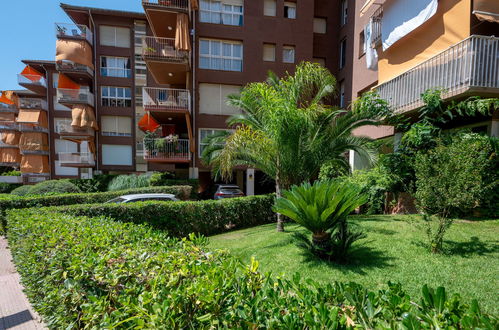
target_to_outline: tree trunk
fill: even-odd
[[[278,213],[277,214],[277,228],[276,228],[278,232],[284,232],[284,217],[282,214]],[[275,181],[276,183],[276,198],[278,198],[282,197],[280,182],[278,177],[277,176]]]

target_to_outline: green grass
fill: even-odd
[[[448,232],[445,241],[445,253],[438,255],[432,255],[427,251],[424,231],[418,225],[419,218],[415,216],[354,216],[351,221],[367,234],[366,238],[354,244],[351,256],[352,261],[347,265],[339,265],[319,260],[297,246],[297,241],[292,234],[305,230],[294,224],[287,224],[285,233],[277,233],[274,225],[266,225],[210,237],[210,248],[226,249],[247,263],[253,255],[259,261],[262,271],[289,278],[298,271],[304,278],[311,278],[323,283],[335,281],[352,281],[360,283],[373,290],[385,286],[387,281],[401,282],[408,293],[413,297],[420,297],[420,289],[424,283],[434,287],[444,286],[448,293],[458,293],[466,299],[477,298],[483,310],[498,315],[499,308],[499,220],[473,221],[456,220]]]

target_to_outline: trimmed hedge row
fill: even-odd
[[[108,217],[118,221],[149,224],[158,229],[165,230],[174,236],[181,237],[194,233],[200,233],[204,235],[211,235],[224,232],[231,229],[250,227],[275,222],[275,214],[272,210],[274,195],[261,195],[215,201],[215,200],[184,202],[141,202],[125,204],[109,204],[71,205],[51,208],[47,210],[78,216],[87,216],[91,217],[100,216]]]
[[[344,329],[351,328],[386,329],[444,329],[498,328],[498,319],[481,313],[475,300],[469,306],[457,296],[448,297],[443,288],[433,290],[423,286],[423,299],[415,303],[398,285],[389,283],[387,289],[371,293],[356,283],[343,284],[335,283],[321,286],[311,281],[303,282],[297,274],[291,281],[263,275],[258,271],[258,263],[254,261],[246,267],[222,252],[211,252],[199,245],[204,239],[191,235],[189,240],[177,240],[169,238],[163,233],[146,226],[117,222],[104,218],[75,217],[67,214],[40,211],[35,209],[8,211],[9,230],[8,235],[9,243],[29,299],[50,328],[84,328],[211,329],[217,328],[256,329]]]
[[[15,208],[27,208],[37,206],[54,206],[78,204],[103,203],[111,199],[128,194],[151,193],[170,193],[176,195],[178,199],[186,200],[190,198],[192,187],[190,186],[162,186],[158,187],[149,187],[110,192],[90,193],[65,194],[44,196],[24,197],[11,196],[11,198],[0,198],[0,210],[5,210]]]

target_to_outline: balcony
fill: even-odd
[[[34,132],[45,133],[49,133],[49,129],[45,127],[40,126],[31,124],[17,124],[18,126],[18,130],[22,132]]]
[[[177,112],[191,112],[190,91],[185,89],[167,89],[161,88],[143,87],[143,106],[146,111],[154,111]]]
[[[88,27],[84,25],[65,23],[55,23],[55,27],[56,37],[60,39],[64,39],[83,40],[87,41],[91,45],[93,45],[93,35],[91,31]]]
[[[87,168],[95,166],[95,158],[93,153],[87,152],[61,152],[57,154],[61,167],[68,167]]]
[[[179,11],[188,12],[189,10],[189,0],[142,0],[142,4],[144,8],[161,9]]]
[[[20,98],[19,101],[19,107],[20,109],[31,110],[43,110],[48,111],[48,106],[46,101],[42,99],[38,98]]]
[[[379,85],[375,89],[383,99],[388,100],[394,111],[400,113],[414,110],[424,105],[420,95],[430,88],[438,88],[443,90],[442,99],[448,99],[467,95],[496,96],[499,92],[499,38],[484,36],[471,36],[393,79]]]
[[[88,87],[78,89],[65,89],[57,88],[57,102],[64,105],[84,104],[94,107],[94,95],[90,91]]]
[[[45,95],[46,93],[47,84],[45,78],[37,75],[23,74],[18,74],[18,84],[31,91],[39,95]]]
[[[178,139],[170,142],[163,138],[164,139],[158,139],[144,140],[144,159],[150,162],[173,163],[189,163],[191,159],[190,146],[190,141],[187,139]]]
[[[57,60],[56,63],[56,70],[67,75],[71,79],[80,83],[91,83],[94,76],[94,72],[93,69],[86,65],[81,64],[68,60]]]
[[[184,51],[175,49],[175,39],[171,38],[160,38],[147,36],[143,36],[143,58],[157,83],[162,84],[186,85],[187,73],[190,70],[189,65],[189,51]]]
[[[153,34],[157,37],[170,38],[175,36],[177,20],[177,14],[180,13],[189,14],[189,0],[142,0],[142,4],[147,17],[148,22],[152,30]]]
[[[14,122],[8,122],[0,121],[0,131],[18,131],[19,129],[19,124],[18,124]]]
[[[45,150],[23,150],[21,147],[20,149],[20,154],[23,155],[38,155],[47,156],[49,155],[49,151]],[[48,149],[48,146],[46,146],[44,147]]]
[[[0,103],[0,112],[7,113],[18,113],[18,107],[17,109],[16,105],[12,105],[3,103]]]
[[[92,137],[95,135],[95,131],[91,128],[86,127],[86,128],[73,127],[71,124],[71,119],[66,121],[57,121],[55,124],[55,132],[59,134],[61,138],[76,139],[88,139],[88,137]]]

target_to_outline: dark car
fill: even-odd
[[[245,195],[237,185],[225,184],[219,184],[221,185],[217,185],[217,189],[214,195],[214,199],[217,200],[229,198],[243,197]]]

